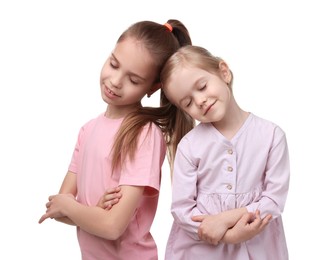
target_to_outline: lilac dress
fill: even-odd
[[[290,173],[288,147],[285,134],[280,127],[271,122],[250,114],[241,128],[231,140],[226,139],[212,124],[202,123],[197,126],[184,137],[179,144],[175,160],[173,182],[173,189],[171,210],[174,220],[166,248],[165,260],[193,260],[197,259],[210,260],[220,259],[225,260],[288,260],[288,253],[281,215],[284,209],[289,186],[289,177]],[[215,214],[239,207],[246,207],[249,212],[254,212],[259,208],[262,218],[270,213],[274,217],[264,231],[247,241],[239,244],[227,244],[221,243],[215,246],[200,240],[197,234],[199,223],[191,221],[191,216],[205,214]]]

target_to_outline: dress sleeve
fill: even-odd
[[[276,128],[274,137],[272,145],[269,151],[269,155],[267,161],[266,168],[265,177],[261,199],[257,202],[246,207],[249,212],[255,212],[257,209],[260,210],[262,218],[268,214],[272,214],[273,218],[279,217],[282,213],[284,209],[289,187],[290,173],[290,168],[289,155],[287,143],[285,134],[280,128]]]
[[[166,152],[166,147],[165,143],[164,138],[160,129],[156,125],[152,124],[144,127],[139,137],[137,148],[134,158],[131,160],[128,158],[122,168],[121,172],[121,176],[119,181],[119,185],[128,185],[145,186],[150,187],[158,191],[160,190],[161,171],[162,165],[164,161]]]
[[[176,153],[174,165],[174,169],[172,185],[172,197],[171,212],[173,216],[175,222],[183,229],[184,229],[189,236],[196,240],[199,240],[198,233],[198,228],[200,223],[192,221],[190,217],[197,215],[202,215],[202,213],[198,210],[196,201],[197,197],[197,167],[190,160],[187,154],[187,150],[185,146],[185,142],[184,138],[179,145]]]

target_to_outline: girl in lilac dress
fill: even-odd
[[[288,148],[284,131],[274,123],[259,117],[240,108],[233,95],[232,87],[233,75],[227,64],[221,59],[212,55],[203,48],[195,46],[186,46],[181,48],[168,60],[161,73],[161,80],[166,97],[174,104],[192,118],[200,122],[196,127],[183,137],[178,145],[174,163],[172,189],[173,189],[171,210],[174,220],[166,248],[165,260],[193,260],[197,259],[212,260],[220,259],[225,260],[288,260],[288,253],[281,215],[284,209],[289,186],[290,170]]]

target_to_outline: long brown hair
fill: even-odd
[[[117,133],[112,150],[112,159],[113,163],[112,170],[122,165],[127,155],[133,161],[137,147],[138,137],[145,125],[153,123],[157,125],[163,132],[168,149],[168,158],[172,170],[173,161],[177,146],[181,138],[190,130],[194,127],[194,120],[182,112],[169,102],[161,88],[160,93],[160,107],[140,107],[136,111],[129,114],[125,117]],[[154,60],[155,65],[157,69],[157,76],[155,83],[160,82],[159,74],[166,60],[182,46],[191,45],[191,39],[188,31],[181,21],[171,19],[166,22],[172,26],[172,32],[166,26],[150,21],[142,21],[132,25],[119,37],[118,42],[121,42],[129,37],[141,41],[146,49],[149,51]]]

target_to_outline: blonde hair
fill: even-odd
[[[111,152],[112,160],[112,170],[122,165],[127,155],[133,161],[137,146],[138,138],[144,126],[153,123],[160,127],[164,135],[168,149],[168,158],[172,169],[174,156],[179,139],[185,133],[194,127],[194,120],[185,116],[185,119],[182,119],[183,114],[173,105],[168,101],[161,88],[160,101],[160,107],[141,107],[136,111],[129,114],[125,117],[116,135],[113,147]],[[164,25],[149,21],[142,21],[132,25],[118,38],[118,43],[130,37],[140,41],[153,57],[157,73],[156,83],[160,82],[159,74],[166,60],[182,46],[191,45],[191,40],[187,29],[180,21],[171,19],[166,22],[172,26],[172,32]]]
[[[202,47],[189,45],[191,46],[186,46],[182,47],[168,59],[162,70],[160,78],[163,85],[165,88],[169,84],[168,81],[170,77],[176,68],[186,66],[195,67],[209,72],[218,76],[219,76],[219,66],[220,62],[224,60],[211,54],[208,50]],[[232,90],[233,78],[233,74],[230,69],[231,75],[231,80],[229,84],[230,89]]]

